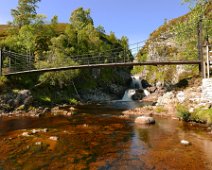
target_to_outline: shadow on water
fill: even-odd
[[[123,110],[142,106],[143,104],[136,102],[120,102],[114,101],[112,102],[104,103],[97,105],[84,105],[77,108],[78,113],[69,117],[54,117],[34,119],[30,118],[11,120],[0,120],[0,165],[4,170],[15,169],[74,169],[123,170],[137,170],[143,169],[148,170],[155,169],[159,170],[164,169],[187,169],[191,170],[202,169],[210,170],[212,166],[212,136],[199,127],[197,127],[174,120],[155,117],[156,121],[156,125],[146,126],[136,125],[133,118],[120,118]],[[48,132],[31,133],[32,129],[47,128]],[[187,146],[181,145],[180,142],[183,139],[190,141],[191,145]],[[31,135],[27,137],[22,136],[23,132],[27,132]],[[50,136],[57,136],[58,140],[50,140]]]

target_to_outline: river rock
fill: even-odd
[[[182,91],[181,91],[177,93],[176,97],[179,103],[183,103],[185,100],[185,93]]]
[[[49,130],[46,128],[42,129],[32,129],[32,131],[30,131],[34,134],[42,132],[45,133]]]
[[[51,140],[56,141],[58,140],[58,137],[54,136],[52,136],[48,138]]]
[[[24,103],[25,100],[31,96],[31,92],[28,90],[23,90],[19,91],[15,100],[15,105],[17,106]]]
[[[51,114],[53,114],[55,116],[62,115],[66,116],[68,112],[68,111],[61,109],[59,109],[61,108],[57,106],[57,107],[52,108],[51,110]]]
[[[149,116],[140,116],[136,118],[135,121],[136,124],[154,124],[155,122],[154,118]]]
[[[118,96],[122,97],[126,89],[125,87],[118,85],[114,84],[110,84],[109,86],[108,84],[108,89],[109,93],[114,94]]]
[[[181,142],[180,143],[184,145],[190,145],[190,142],[186,140],[181,140]]]
[[[35,145],[41,145],[43,143],[41,142],[35,142]]]
[[[158,98],[157,103],[157,105],[164,105],[172,103],[175,99],[174,97],[175,97],[174,93],[172,92],[168,92],[166,93],[162,96]]]
[[[21,135],[21,136],[28,137],[30,136],[29,132],[23,132]]]
[[[154,93],[157,89],[157,87],[153,86],[149,87],[147,87],[146,90],[147,90],[151,93]]]

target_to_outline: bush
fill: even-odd
[[[191,119],[194,121],[203,123],[212,124],[212,108],[208,109],[204,109],[200,108],[196,110],[195,111],[195,112],[191,114]]]
[[[176,110],[177,108],[177,116],[183,120],[186,121],[192,121],[200,123],[203,123],[212,124],[212,108],[207,109],[201,108],[196,109],[194,112],[190,113],[189,112],[188,108],[184,105],[177,105]]]
[[[8,81],[6,77],[5,76],[1,76],[0,79],[0,91],[3,91],[6,87],[8,85],[6,85]]]
[[[185,121],[189,121],[190,119],[191,114],[189,112],[188,108],[186,106],[182,105],[178,105],[176,106],[177,112],[177,116],[183,120]]]
[[[79,102],[74,98],[70,98],[69,101],[70,105],[71,104],[77,105]]]

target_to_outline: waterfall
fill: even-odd
[[[140,76],[131,76],[132,80],[131,86],[133,87],[131,88],[138,89],[143,89],[141,82],[141,80],[142,80]]]
[[[133,89],[129,89],[127,90],[126,90],[124,95],[122,99],[122,101],[133,101],[132,98],[132,97],[135,93],[136,91]]]
[[[131,89],[127,89],[125,92],[124,97],[123,95],[122,101],[133,101],[132,96],[136,94],[136,89],[143,89],[141,81],[143,79],[139,76],[131,76],[132,80],[131,85]],[[144,90],[144,94],[147,96],[150,94],[145,88]]]

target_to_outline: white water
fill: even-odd
[[[145,96],[149,96],[150,94],[150,92],[148,90],[144,89],[144,92]]]
[[[122,101],[133,101],[132,98],[132,97],[135,93],[136,91],[133,89],[129,89],[127,90],[126,90],[124,95],[122,99]]]
[[[133,87],[131,88],[138,89],[143,89],[141,82],[142,78],[139,76],[131,76],[132,80],[131,86]]]
[[[128,89],[126,90],[124,95],[122,99],[122,101],[133,101],[132,96],[136,93],[136,89],[142,89],[144,90],[144,94],[147,96],[150,94],[149,91],[148,91],[145,89],[143,89],[141,81],[143,79],[139,76],[132,76],[132,80],[131,87],[133,89]]]

